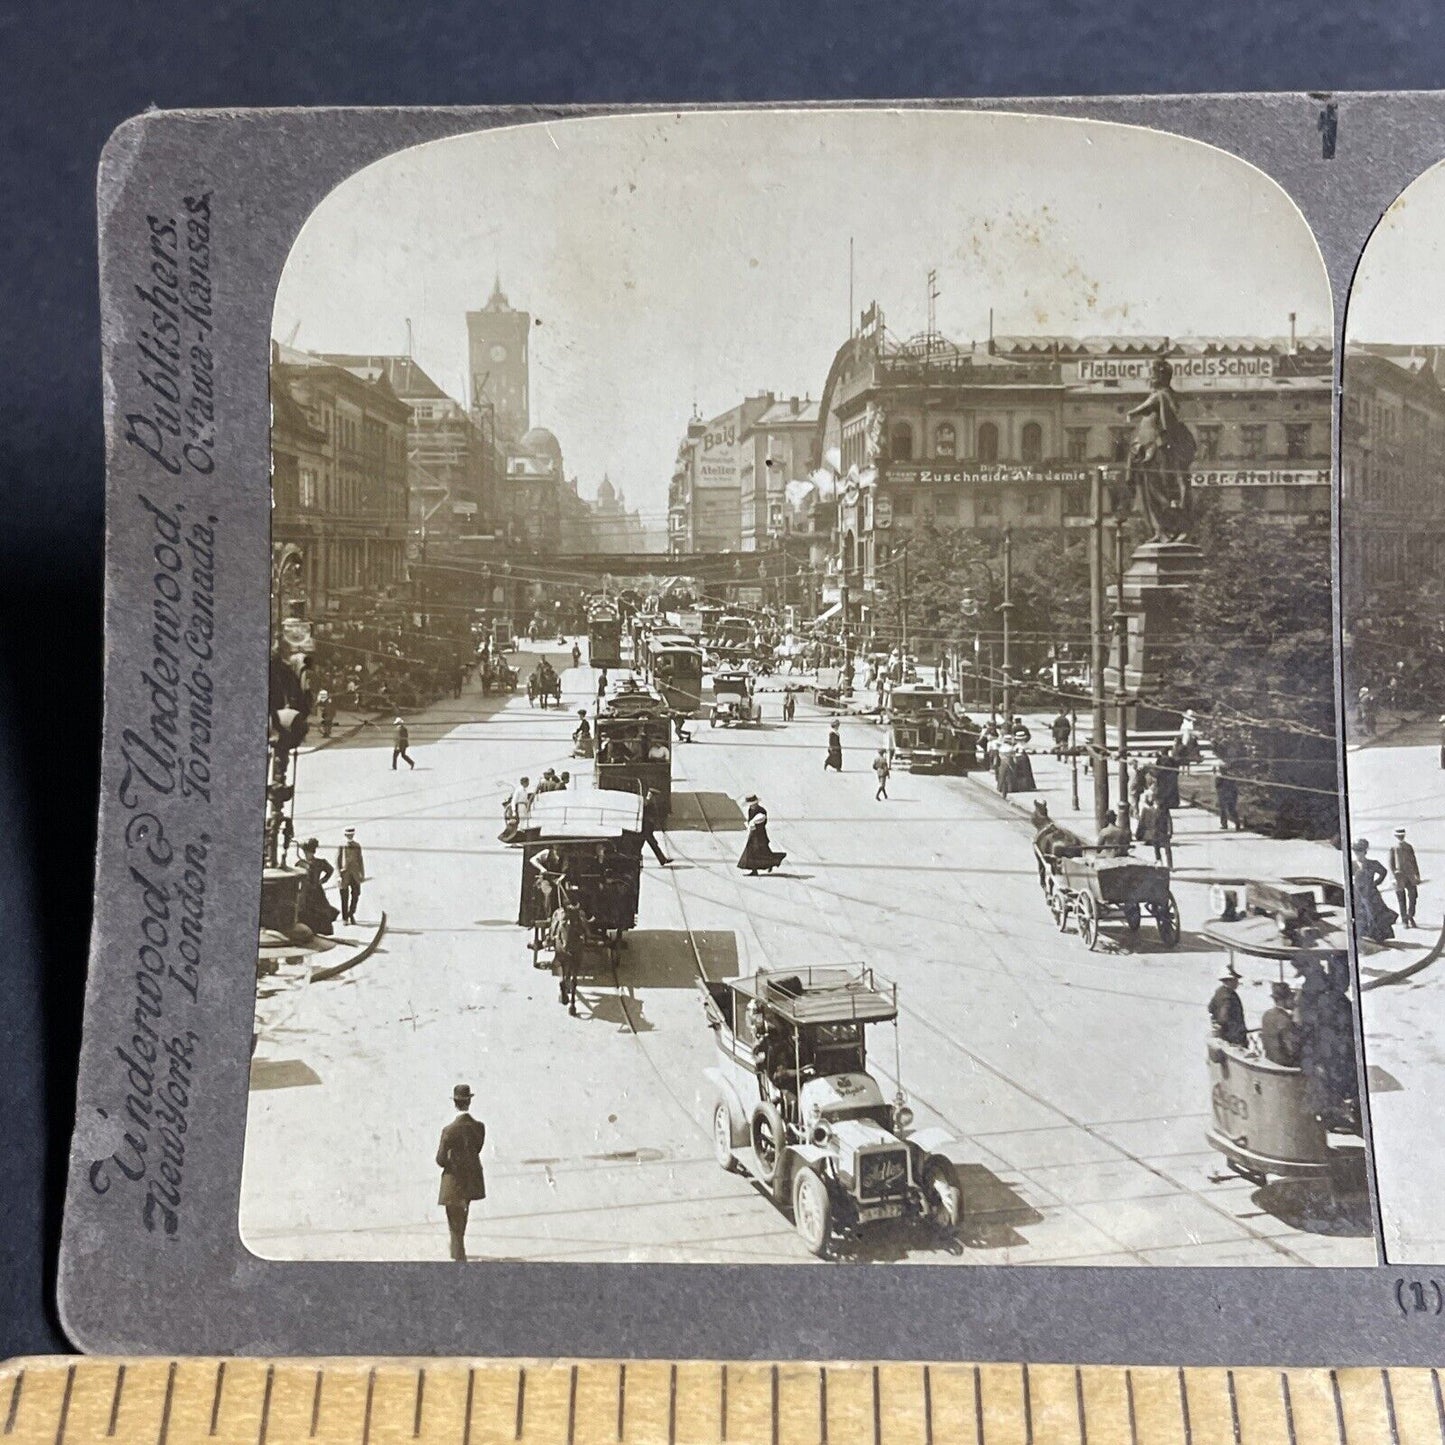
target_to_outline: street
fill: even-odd
[[[1361,955],[1361,976],[1366,981],[1415,965],[1426,965],[1405,979],[1362,992],[1361,1001],[1373,1146],[1386,1256],[1394,1263],[1437,1260],[1445,1249],[1445,1221],[1439,1204],[1445,1187],[1445,1165],[1421,1141],[1436,1136],[1445,1092],[1445,1050],[1438,1024],[1445,998],[1445,965],[1430,962],[1445,932],[1442,914],[1445,886],[1445,772],[1439,768],[1439,727],[1429,721],[1399,726],[1376,741],[1350,750],[1347,764],[1352,835],[1370,841],[1372,856],[1385,862],[1396,827],[1404,827],[1419,859],[1423,878],[1416,931],[1396,925],[1394,940]],[[1381,886],[1389,906],[1398,906],[1388,883]]]
[[[715,1053],[694,980],[804,963],[867,962],[900,986],[901,1081],[922,1124],[940,1123],[968,1145],[959,1243],[900,1227],[866,1235],[844,1258],[937,1264],[1374,1265],[1367,1202],[1308,1182],[1250,1185],[1208,1148],[1207,1004],[1225,957],[1196,933],[1208,913],[1214,854],[1181,848],[1175,886],[1185,932],[1177,949],[1161,948],[1148,921],[1133,946],[1115,925],[1097,954],[1055,927],[1039,891],[1027,817],[993,792],[991,779],[892,775],[887,802],[876,801],[870,761],[884,731],[861,718],[843,720],[844,774],[822,772],[828,716],[803,699],[792,724],[781,722],[779,695],[764,692],[760,727],[710,730],[704,717],[673,754],[674,809],[663,844],[676,863],[663,870],[645,850],[639,920],[617,969],[584,976],[576,1019],[558,1004],[554,975],[534,968],[516,917],[521,854],[498,841],[502,797],[520,775],[570,767],[576,786],[590,787],[591,764],[569,758],[577,707],[593,708],[597,674],[551,647],[565,692],[561,710],[530,709],[525,694],[483,698],[476,686],[408,717],[415,770],[392,771],[389,718],[306,754],[298,765],[295,830],[333,860],[343,827],[355,827],[368,864],[359,923],[389,922],[377,952],[342,977],[312,984],[284,1023],[264,1032],[256,1053],[241,1202],[241,1236],[257,1255],[284,1260],[441,1260],[448,1254],[434,1155],[455,1082],[476,1090],[472,1113],[486,1125],[487,1200],[473,1206],[467,1241],[472,1258],[568,1261],[815,1263],[787,1218],[744,1178],[714,1163],[706,1069]],[[734,866],[744,836],[740,800],[755,791],[768,806],[773,845],[789,855],[777,875],[749,878]],[[1393,1103],[1375,1102],[1376,1153],[1384,1157]],[[893,1088],[893,1050],[878,1047],[869,1064]],[[1415,1120],[1398,1134],[1402,1151],[1430,1134]],[[1257,1019],[1266,989],[1251,981],[1245,1007]],[[1425,868],[1438,875],[1442,824]]]

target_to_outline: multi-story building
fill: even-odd
[[[786,499],[787,482],[807,479],[818,464],[817,445],[818,402],[795,396],[774,401],[745,427],[742,438],[742,457],[740,467],[740,542],[742,551],[763,551],[780,542],[789,529],[792,511]]]
[[[1438,378],[1445,351],[1433,347],[1351,346],[1344,360],[1340,461],[1341,481],[1342,585],[1347,613],[1367,604],[1372,595],[1397,584],[1415,585],[1445,574],[1445,396]]]
[[[513,309],[501,289],[499,276],[483,309],[467,312],[470,408],[483,434],[505,443],[517,443],[530,429],[529,353],[531,314]]]
[[[690,421],[679,451],[669,495],[669,550],[673,552],[733,552],[741,550],[744,477],[751,488],[752,478],[747,433],[759,417],[773,406],[776,399],[771,392],[745,398],[741,403],[705,422],[695,415]]]
[[[370,380],[314,354],[274,344],[272,355],[273,542],[294,543],[301,549],[304,584],[311,615],[316,617],[371,605],[377,598],[399,595],[407,581],[408,481],[407,443],[410,409],[393,391],[384,373]]]
[[[591,505],[593,544],[597,551],[610,554],[636,554],[659,550],[660,533],[647,527],[637,509],[629,509],[622,489],[615,487],[605,473]]]
[[[866,325],[838,350],[823,394],[817,436],[820,456],[836,448],[844,473],[836,511],[836,565],[851,587],[869,591],[900,537],[921,526],[998,531],[1005,527],[1075,529],[1089,523],[1091,478],[1101,468],[1122,468],[1135,429],[1127,413],[1148,393],[1150,367],[1161,356],[1172,364],[1181,414],[1199,444],[1192,484],[1216,495],[1222,507],[1270,516],[1329,515],[1332,344],[1325,338],[1005,337],[963,347],[935,334],[897,342],[886,333],[877,306],[864,313]]]
[[[505,477],[498,487],[495,509],[495,525],[510,548],[541,554],[554,554],[562,550],[563,491],[568,490],[560,444],[554,434],[544,427],[531,428],[508,451]]]
[[[463,405],[450,396],[410,357],[398,355],[325,354],[322,358],[371,381],[384,374],[392,390],[409,407],[408,450],[411,524],[414,532],[441,543],[486,532],[489,513],[487,498],[505,467],[505,460],[488,441]]]

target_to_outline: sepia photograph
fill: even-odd
[[[1384,215],[1368,243],[1353,282],[1347,314],[1341,422],[1341,594],[1352,872],[1370,1120],[1385,1252],[1391,1262],[1429,1261],[1445,1254],[1445,1223],[1439,1206],[1445,1171],[1419,1142],[1434,1135],[1445,1096],[1445,1059],[1432,1011],[1445,994],[1439,960],[1445,947],[1445,518],[1445,167],[1435,167],[1411,184]]]
[[[239,1232],[266,1260],[1364,1267],[1378,1260],[1360,1093],[1367,1061],[1377,1155],[1385,1109],[1431,1105],[1427,1013],[1375,984],[1389,971],[1418,991],[1444,941],[1430,855],[1444,847],[1423,767],[1445,778],[1445,722],[1426,715],[1445,634],[1433,487],[1445,415],[1419,274],[1363,267],[1351,313],[1342,446],[1352,836],[1341,817],[1332,582],[1333,306],[1319,247],[1281,186],[1227,151],[1141,126],[998,112],[823,109],[639,114],[531,123],[432,141],[378,160],[331,191],[301,229],[275,295],[271,348],[271,645],[258,963]],[[1350,966],[1350,880],[1356,925],[1374,940],[1358,980]],[[1368,1060],[1356,1047],[1362,986]]]

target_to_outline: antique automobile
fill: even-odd
[[[1127,855],[1110,857],[1111,850],[1096,848],[1063,828],[1052,824],[1034,843],[1039,880],[1048,907],[1060,932],[1066,932],[1072,920],[1090,951],[1099,945],[1101,921],[1121,918],[1130,935],[1138,934],[1145,911],[1154,919],[1160,943],[1172,949],[1181,937],[1179,908],[1170,888],[1170,874],[1167,867]]]
[[[1249,1028],[1240,999],[1234,1040],[1215,1034],[1206,1045],[1212,1123],[1205,1137],[1235,1172],[1263,1187],[1270,1178],[1335,1180],[1363,1188],[1364,1160],[1344,892],[1341,882],[1299,877],[1216,886],[1211,892],[1219,915],[1204,923],[1204,937],[1229,950],[1229,972],[1246,982],[1289,986],[1294,999],[1275,998],[1277,1017]]]
[[[521,835],[522,853],[518,924],[533,931],[530,946],[535,964],[563,889],[580,908],[590,935],[604,947],[612,964],[617,964],[623,934],[636,923],[641,863],[641,800],[635,795],[569,789],[538,794],[531,804],[527,827]]]
[[[631,793],[644,798],[650,790],[656,793],[659,817],[667,817],[671,807],[671,767],[673,736],[672,713],[662,697],[636,684],[629,675],[609,695],[595,719],[595,752],[594,775],[598,789]]]
[[[895,764],[915,773],[940,773],[963,774],[979,765],[979,732],[967,717],[956,709],[950,694],[943,690],[914,683],[901,683],[892,688],[888,704],[889,752]]]
[[[875,1222],[900,1218],[928,1224],[951,1236],[963,1220],[960,1172],[967,1162],[962,1144],[940,1127],[917,1129],[901,1088],[890,1100],[868,1065],[866,1045],[869,1026],[893,1023],[892,1077],[898,1078],[897,990],[864,965],[800,967],[701,984],[708,1022],[715,1035],[718,1062],[705,1075],[715,1092],[713,1131],[715,1154],[722,1168],[742,1171],[759,1183],[779,1208],[792,1207],[795,1227],[811,1252],[825,1258],[837,1237],[849,1238]]]
[[[713,699],[709,720],[711,727],[744,723],[754,723],[761,720],[761,705],[754,696],[754,680],[750,673],[739,670],[724,670],[715,673],[713,679]]]

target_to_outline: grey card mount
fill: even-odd
[[[147,113],[113,135],[98,180],[109,481],[104,752],[95,923],[59,1293],[80,1345],[117,1352],[1037,1359],[1130,1363],[1427,1361],[1437,1355],[1432,1115],[1444,1086],[1427,1030],[1441,945],[1433,790],[1397,786],[1445,756],[1431,708],[1445,515],[1432,490],[1445,449],[1429,171],[1445,157],[1445,96],[1250,95],[814,106]]]

